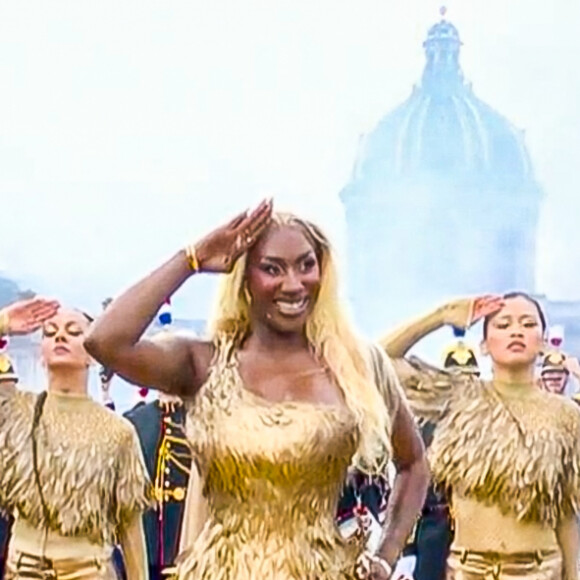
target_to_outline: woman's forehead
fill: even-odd
[[[527,316],[538,318],[539,314],[537,306],[528,299],[522,296],[515,296],[517,297],[512,297],[505,300],[503,305],[496,315],[497,317],[508,316],[516,317]]]
[[[59,324],[66,324],[74,322],[80,325],[88,324],[86,317],[82,313],[77,310],[69,308],[60,308],[57,312],[52,318],[47,321],[47,323]]]
[[[258,257],[266,257],[271,256],[283,258],[297,257],[309,251],[314,251],[314,247],[300,226],[293,225],[281,225],[269,229],[258,243],[253,249],[252,254]]]

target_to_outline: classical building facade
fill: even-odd
[[[361,142],[350,181],[340,193],[346,216],[348,243],[350,300],[358,322],[368,336],[376,336],[397,324],[455,296],[523,290],[535,295],[537,227],[543,192],[534,175],[523,132],[478,97],[463,74],[460,63],[461,40],[457,29],[442,13],[442,20],[431,27],[424,42],[425,64],[420,82],[414,86],[408,99],[385,116]],[[565,351],[580,357],[580,301],[551,301],[547,296],[538,296],[552,324],[563,328]],[[422,354],[436,358],[445,344],[454,339],[448,331],[424,342]],[[471,332],[472,343],[479,340],[478,332]]]
[[[425,63],[422,76],[406,101],[382,118],[374,130],[362,139],[350,181],[340,193],[347,221],[350,298],[358,323],[366,335],[375,337],[396,324],[450,298],[461,295],[522,290],[535,294],[537,228],[543,193],[534,175],[523,132],[482,100],[465,79],[460,64],[461,41],[457,28],[444,17],[430,28],[424,43]],[[564,350],[580,357],[580,301],[554,301],[539,295],[552,324],[564,329]],[[38,337],[12,338],[10,350],[24,383],[36,388],[44,387],[44,372],[38,360]],[[8,278],[0,278],[0,306],[17,298],[20,289]],[[205,320],[176,320],[172,323],[176,330],[201,335],[205,332]],[[426,342],[427,353],[435,358],[452,338],[449,332]],[[96,378],[91,390],[98,391]],[[472,343],[479,338],[473,332]],[[152,334],[160,329],[154,325]]]
[[[456,27],[444,18],[429,30],[424,44],[425,64],[421,80],[412,90],[408,99],[385,116],[371,132],[362,139],[350,181],[340,194],[345,209],[348,239],[350,296],[358,320],[365,331],[374,334],[404,318],[451,296],[534,288],[537,228],[542,192],[535,178],[522,132],[477,96],[470,83],[465,80],[460,64],[461,40]]]

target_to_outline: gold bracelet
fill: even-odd
[[[194,244],[189,244],[185,249],[186,257],[191,271],[195,273],[199,271],[199,262],[197,258],[196,248]]]
[[[365,551],[358,559],[355,571],[356,576],[361,580],[368,578],[371,570],[371,563],[379,565],[384,571],[389,579],[392,577],[394,571],[387,561],[381,557],[366,551]]]
[[[0,309],[0,337],[7,336],[9,333],[9,317],[8,312],[4,309]]]
[[[393,569],[385,559],[379,556],[374,555],[376,556],[373,557],[373,561],[377,564],[382,567],[386,574],[388,578],[391,578],[393,574]]]

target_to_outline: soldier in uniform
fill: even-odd
[[[414,556],[416,560],[413,574],[414,580],[444,580],[446,575],[446,565],[453,536],[453,523],[449,505],[443,493],[434,486],[430,485],[422,512],[403,556]],[[479,376],[480,372],[475,351],[463,341],[464,332],[458,329],[453,330],[458,340],[445,350],[443,358],[443,365],[446,370],[459,373],[473,374]],[[436,426],[435,422],[427,421],[420,425],[420,430],[426,449],[431,444]]]
[[[542,360],[542,365],[540,373],[542,387],[547,391],[555,394],[564,395],[569,379],[569,372],[566,366],[567,357],[563,353],[551,351],[545,354]]]
[[[549,349],[543,354],[540,372],[540,382],[543,389],[554,394],[565,395],[569,385],[570,377],[580,380],[580,366],[577,359],[569,356],[562,351],[563,335],[562,328],[555,327],[550,330]],[[577,400],[578,394],[571,398]]]
[[[144,515],[144,521],[151,580],[162,578],[164,571],[171,568],[177,555],[186,492],[191,464],[191,454],[185,438],[184,430],[185,418],[184,406],[180,400],[160,394],[158,400],[145,404],[141,403],[124,415],[135,426],[140,440],[148,471],[153,482],[157,505],[155,510],[151,510]]]
[[[144,522],[149,562],[150,580],[159,579],[170,573],[178,553],[186,493],[191,466],[191,452],[185,436],[185,410],[182,400],[159,392],[157,400],[146,403],[147,389],[142,388],[138,390],[141,399],[125,416],[135,427],[138,434],[150,478],[154,483],[154,491],[157,503],[156,509],[148,511],[144,516]],[[171,313],[168,307],[161,310],[158,319],[164,333],[170,333],[172,321]]]
[[[13,366],[12,362],[9,357],[5,352],[0,352],[0,389],[12,389],[16,388],[18,381],[18,377]],[[0,514],[0,578],[4,578],[4,571],[8,545],[13,519],[9,514]],[[6,345],[6,340],[0,337],[0,350],[4,349]]]

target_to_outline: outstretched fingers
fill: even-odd
[[[272,200],[264,200],[238,227],[239,233],[246,248],[250,247],[254,243],[270,222],[272,217],[273,205]]]
[[[245,210],[232,219],[226,226],[226,228],[230,229],[234,229],[238,227],[248,216],[248,210]]]
[[[39,297],[29,299],[17,302],[8,307],[9,315],[20,318],[26,317],[32,319],[38,319],[43,321],[55,315],[60,305],[57,300],[49,300]]]
[[[478,320],[487,316],[494,314],[502,309],[504,305],[504,299],[500,296],[489,295],[480,297],[475,300],[474,309],[474,320]]]
[[[47,320],[55,315],[60,307],[60,304],[54,300],[47,301],[46,300],[41,303],[36,304],[28,309],[28,317],[32,320],[36,321],[40,324]]]
[[[504,299],[500,296],[490,296],[483,299],[480,304],[480,309],[485,315],[493,313],[500,310],[505,304]]]
[[[54,315],[58,310],[60,306],[59,302],[55,300],[40,299],[39,301],[30,307],[30,311],[33,317],[38,318],[45,319]]]

